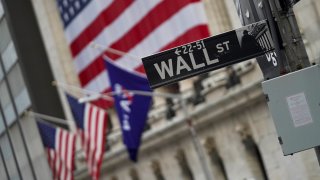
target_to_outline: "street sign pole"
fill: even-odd
[[[181,98],[180,98],[182,109],[185,116],[185,120],[188,126],[192,139],[195,149],[199,159],[203,170],[205,174],[207,180],[212,180],[214,179],[212,174],[209,169],[209,167],[205,159],[205,153],[201,144],[198,138],[196,131],[194,127],[190,116],[187,107],[186,100]]]

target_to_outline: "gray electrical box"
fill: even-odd
[[[315,147],[320,145],[320,65],[316,65],[292,73],[269,80],[263,82],[262,85],[264,93],[268,101],[268,106],[273,118],[282,148],[284,155],[288,155],[311,148]]]

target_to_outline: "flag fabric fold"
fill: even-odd
[[[50,126],[43,123],[38,122],[37,124],[42,141],[47,152],[47,156],[49,165],[52,171],[53,179],[56,180],[73,180],[74,178],[73,172],[74,170],[75,143],[76,139],[76,135],[65,130],[61,128],[55,128]]]
[[[88,170],[93,180],[94,179],[99,179],[101,166],[102,163],[106,140],[107,120],[107,112],[100,108],[89,103],[84,104],[80,104],[77,99],[67,94],[67,98],[70,105],[73,116],[76,122],[78,134],[81,138],[81,144],[83,149],[85,153],[85,156],[87,163]]]
[[[152,98],[149,96],[144,96],[132,93],[130,90],[135,90],[147,92],[151,92],[148,82],[145,76],[139,74],[135,72],[130,72],[124,69],[119,67],[112,62],[104,56],[105,60],[105,64],[108,71],[110,81],[112,89],[115,94],[114,99],[115,106],[120,122],[122,131],[123,141],[126,146],[131,160],[136,162],[142,134],[144,130],[145,125]]]

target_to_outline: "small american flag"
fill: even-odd
[[[99,179],[101,163],[102,163],[106,140],[107,118],[107,113],[102,109],[89,103],[83,104],[78,103],[77,99],[74,98],[67,94],[67,98],[71,108],[78,129],[78,133],[81,137],[81,142],[85,155],[87,162],[88,169],[93,179]]]
[[[89,90],[100,92],[105,92],[110,91],[110,84],[107,71],[104,65],[102,55],[105,54],[121,67],[125,68],[130,71],[137,71],[145,73],[140,58],[134,59],[129,54],[139,57],[144,57],[148,55],[209,36],[206,19],[202,2],[199,0],[57,0],[60,13],[64,25],[64,29],[67,41],[70,47],[77,73],[79,77],[82,87]],[[103,45],[107,48],[111,48],[129,53],[126,55],[117,55],[106,51],[102,52],[94,49],[89,45],[92,42]],[[96,104],[104,108],[109,105],[106,101],[101,100]]]
[[[75,143],[76,137],[75,135],[67,131],[60,128],[54,128],[45,124],[38,122],[38,126],[42,141],[47,151],[48,162],[50,167],[52,171],[53,179],[58,180],[56,179],[63,180],[73,180],[74,178],[73,172],[74,168]]]

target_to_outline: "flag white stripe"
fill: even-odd
[[[107,47],[118,40],[132,28],[138,22],[143,18],[144,18],[147,13],[158,4],[162,0],[154,0],[150,1],[140,0],[134,3],[133,5],[126,9],[124,13],[121,14],[117,20],[116,20],[102,31],[99,35],[94,38],[93,41],[98,44],[101,44]],[[75,63],[76,71],[79,73],[86,67],[96,58],[101,54],[100,50],[95,50],[88,44],[75,58]]]
[[[66,157],[68,157],[67,161],[67,165],[68,169],[72,170],[72,153],[74,141],[74,136],[70,134],[69,136],[68,151],[67,150],[68,156]]]
[[[99,115],[98,122],[98,130],[97,145],[97,150],[95,158],[97,160],[99,160],[100,157],[102,152],[103,138],[104,137],[103,130],[104,127],[103,127],[105,114],[101,112]]]
[[[110,87],[109,79],[108,79],[109,77],[106,70],[103,71],[89,82],[88,84],[84,86],[84,89],[91,90],[99,92],[102,92],[107,89],[106,88]]]
[[[91,109],[92,107],[92,116],[90,117],[91,119],[91,124],[90,137],[91,137],[95,140],[96,126],[97,116],[97,112],[98,114],[97,108],[96,108],[92,106]],[[90,151],[91,150],[93,150],[94,149],[96,144],[95,143],[97,142],[93,141],[91,141]]]
[[[88,4],[82,11],[80,14],[78,14],[66,28],[65,31],[67,42],[70,44],[74,39],[80,35],[82,31],[88,27],[104,9],[106,9],[112,2],[112,0],[100,0],[96,1],[93,1]]]
[[[90,137],[89,132],[89,122],[90,110],[90,106],[85,106],[84,121],[84,137],[85,141],[84,142],[85,146],[86,146]],[[86,150],[87,152],[87,149]]]
[[[178,37],[193,27],[206,23],[204,12],[200,10],[203,8],[201,3],[195,3],[187,6],[173,16],[167,21],[154,31],[148,36],[137,46],[135,48],[128,52],[128,54],[134,54],[140,57],[143,57],[149,55],[151,51],[151,53],[159,51],[160,49],[164,47],[168,44],[176,37]],[[142,64],[140,59],[136,60],[132,60],[126,55],[114,62],[118,65],[127,69],[133,70]],[[175,25],[175,31],[168,31],[173,28],[171,27]],[[189,16],[192,18],[185,19],[181,19],[181,17],[187,17]],[[150,52],[146,52],[147,48]]]

